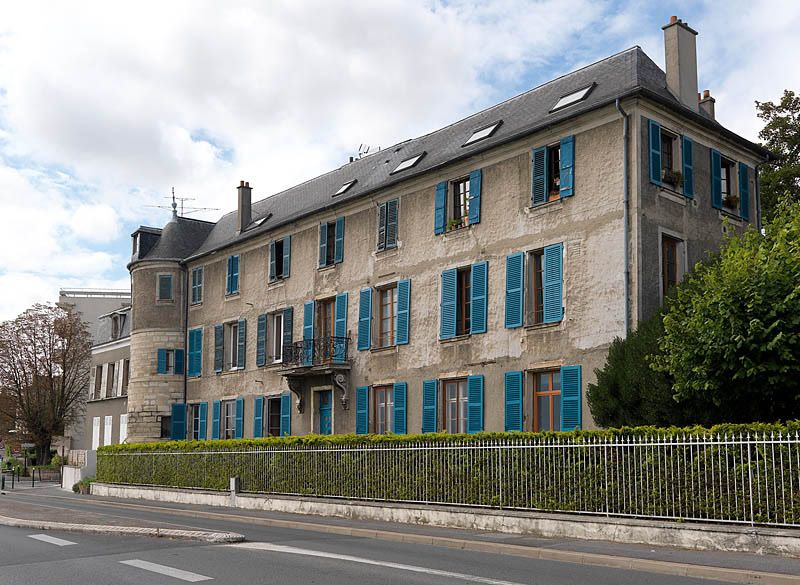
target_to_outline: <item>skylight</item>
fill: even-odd
[[[499,120],[490,125],[474,131],[470,137],[462,146],[467,146],[476,142],[492,136],[497,129],[502,123],[502,120]]]
[[[550,111],[552,112],[574,104],[585,99],[596,85],[593,83],[588,86],[563,96],[559,99]]]
[[[357,183],[357,179],[355,179],[344,183],[333,195],[333,197],[335,197],[343,194],[347,191],[356,183]]]
[[[402,161],[390,174],[394,174],[408,169],[414,166],[425,156],[426,152],[423,152],[419,154],[407,159]]]

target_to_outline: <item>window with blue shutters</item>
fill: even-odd
[[[433,379],[423,381],[422,424],[422,433],[433,433],[438,431],[438,380]]]
[[[562,267],[563,257],[563,247],[561,243],[544,248],[543,254],[543,323],[553,323],[561,321],[563,317],[563,271]]]
[[[398,231],[398,209],[399,203],[397,199],[384,202],[378,205],[378,222],[377,245],[378,251],[389,249],[393,249],[397,247]]]
[[[184,370],[184,350],[180,349],[167,349],[161,348],[157,350],[157,373],[165,375],[183,374]]]
[[[488,264],[485,260],[466,267],[445,270],[441,275],[440,326],[440,339],[445,340],[458,336],[483,333],[487,332],[488,306]]]
[[[467,378],[467,432],[472,434],[483,431],[484,421],[484,379],[483,375],[472,375]]]
[[[369,386],[360,386],[356,388],[356,434],[367,434],[369,431]]]
[[[456,336],[457,326],[457,307],[458,273],[456,269],[449,269],[442,272],[441,279],[440,322],[440,339],[449,339]]]
[[[437,235],[444,233],[446,224],[446,204],[448,188],[448,181],[443,181],[438,183],[435,190],[434,213],[434,233]]]
[[[523,371],[511,371],[504,374],[504,389],[505,405],[504,428],[505,432],[512,431],[523,431]]]
[[[289,392],[286,392],[281,395],[281,403],[280,410],[281,414],[280,421],[280,436],[291,436],[291,431],[292,397]]]
[[[507,326],[517,326],[521,318],[520,306],[525,306],[525,324],[530,325],[560,322],[563,318],[563,245],[560,243],[527,253],[527,258],[514,254],[507,256],[506,294],[506,310]],[[520,282],[520,274],[525,274],[523,288],[527,290],[523,294],[517,287]]]
[[[239,290],[240,255],[233,255],[228,257],[227,266],[226,295],[238,294]]]
[[[259,367],[266,365],[267,343],[267,331],[268,315],[264,314],[258,315],[257,324],[257,335],[256,358],[256,365]]]
[[[291,236],[287,236],[281,239],[271,241],[269,245],[269,282],[275,282],[289,277],[290,273],[291,255]]]
[[[560,426],[562,431],[580,430],[582,427],[581,366],[577,365],[561,366],[561,422]]]
[[[559,146],[559,196],[562,198],[574,195],[574,136],[569,136],[561,139]]]
[[[208,402],[201,402],[187,405],[188,431],[187,438],[191,440],[206,440],[207,434]]]
[[[314,322],[315,304],[313,300],[304,302],[303,323],[303,346],[302,365],[307,366],[311,366],[313,359]]]
[[[182,403],[173,403],[171,413],[171,440],[184,440],[186,437],[186,404]]]
[[[235,332],[232,331],[232,339],[236,346],[237,350],[231,361],[231,368],[237,368],[241,369],[245,368],[246,364],[246,320],[239,320],[237,324]]]
[[[235,400],[235,423],[234,438],[239,439],[243,438],[244,420],[244,400],[241,396]]]
[[[223,371],[224,363],[224,325],[218,323],[214,328],[214,371],[218,374]]]
[[[749,221],[749,208],[750,202],[749,191],[749,174],[747,165],[740,161],[738,165],[739,179],[739,214],[742,219]]]
[[[329,222],[320,224],[319,235],[319,247],[318,266],[321,268],[334,265],[336,261],[336,230],[338,222]],[[343,223],[341,227],[343,239]]]
[[[407,417],[406,413],[407,397],[407,386],[406,382],[395,382],[393,388],[393,432],[396,434],[407,434]]]
[[[203,328],[194,328],[189,331],[188,340],[188,360],[187,375],[190,377],[199,377],[202,373],[202,358],[203,332]]]
[[[173,373],[175,374],[182,375],[184,372],[184,368],[185,354],[183,349],[174,349],[174,368]]]
[[[472,265],[471,270],[471,282],[470,286],[471,290],[470,309],[471,313],[470,318],[470,334],[475,334],[486,333],[487,329],[488,308],[487,304],[488,296],[488,262],[482,261]]]
[[[411,283],[410,279],[404,279],[397,282],[397,311],[396,342],[397,345],[409,344],[410,316],[410,299]]]
[[[204,269],[203,267],[196,267],[191,270],[191,287],[190,304],[198,304],[202,302],[203,298],[203,291]]]
[[[540,147],[533,150],[531,156],[531,205],[535,206],[569,197],[574,195],[575,155],[575,137],[571,135],[561,139],[558,143]]]
[[[372,288],[363,288],[359,294],[358,340],[357,344],[358,350],[362,351],[370,349],[371,345],[371,331],[372,309]]]
[[[506,281],[505,288],[506,292],[505,315],[505,328],[517,328],[522,326],[524,322],[524,293],[525,255],[521,251],[507,256],[506,261]]]
[[[334,251],[334,263],[339,263],[343,262],[344,250],[344,242],[345,220],[344,216],[336,219],[335,226]]]
[[[216,400],[212,402],[212,430],[211,439],[216,440],[220,439],[221,427],[221,400]]]
[[[661,127],[655,120],[649,120],[648,128],[649,154],[649,177],[651,182],[660,185],[662,177],[661,142]]]
[[[333,361],[337,363],[344,363],[347,359],[347,321],[348,299],[348,292],[338,294],[335,298],[334,322]]]
[[[434,234],[440,234],[472,225],[480,223],[481,211],[482,170],[478,169],[463,177],[454,180],[441,182],[436,185],[434,207]]]
[[[263,431],[264,429],[264,406],[265,400],[263,396],[257,396],[254,398],[253,435],[254,438],[262,438],[264,435]]]
[[[560,369],[531,372],[533,387],[533,430],[538,432],[562,430],[561,426],[562,420],[562,378]]]
[[[683,193],[687,198],[694,198],[694,173],[693,169],[694,151],[693,141],[689,138],[683,135],[682,140],[682,165],[683,171],[682,175]]]

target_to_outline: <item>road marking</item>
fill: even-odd
[[[491,585],[523,585],[519,583],[494,579],[472,575],[440,570],[424,567],[369,559],[365,558],[287,546],[260,542],[247,542],[227,545],[233,547],[254,550],[260,550],[290,554],[318,557],[397,569],[407,571],[432,575]]]
[[[59,546],[77,545],[77,543],[62,539],[43,534],[36,534],[34,535],[28,535],[29,538],[45,542]]]
[[[135,559],[133,560],[120,561],[120,563],[153,572],[190,582],[199,582],[213,579],[213,578],[186,571],[179,569],[142,560]]]

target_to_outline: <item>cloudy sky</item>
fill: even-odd
[[[195,198],[186,205],[220,209],[194,215],[212,220],[235,206],[238,180],[249,179],[257,199],[341,165],[364,144],[383,147],[428,132],[569,71],[637,44],[663,67],[662,25],[675,13],[700,32],[698,40],[700,86],[716,95],[718,120],[747,138],[756,140],[759,127],[752,102],[778,99],[784,88],[800,90],[800,1],[669,2],[574,0],[522,1],[346,0],[224,1],[44,2],[29,0],[0,4],[0,320],[10,318],[34,302],[56,300],[59,287],[128,287],[129,234],[140,224],[161,226],[170,214],[153,206],[165,205],[172,186],[179,196]]]

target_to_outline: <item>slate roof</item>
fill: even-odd
[[[144,257],[137,260],[167,260],[180,261],[188,257],[204,243],[215,226],[213,222],[206,221],[174,215],[172,219],[162,228],[160,237],[155,245],[147,253]],[[145,231],[145,227],[139,229]]]
[[[167,225],[160,242],[147,256],[148,261],[156,254],[174,258],[193,259],[240,241],[265,233],[303,217],[360,197],[508,142],[614,102],[618,98],[639,94],[654,100],[718,132],[750,149],[768,156],[767,151],[727,130],[704,114],[695,112],[683,106],[666,88],[666,74],[637,46],[556,79],[422,137],[406,141],[355,161],[330,172],[254,203],[252,207],[253,226],[239,234],[237,210],[226,214],[207,232],[207,238],[200,239],[204,229],[196,229],[186,241],[171,234],[167,242]],[[589,85],[596,84],[585,100],[554,112],[550,111],[559,98]],[[499,120],[503,123],[491,137],[462,147],[474,131]],[[394,175],[390,174],[400,162],[424,152],[425,156],[412,168]],[[340,197],[332,196],[345,183],[354,179],[358,181]]]

